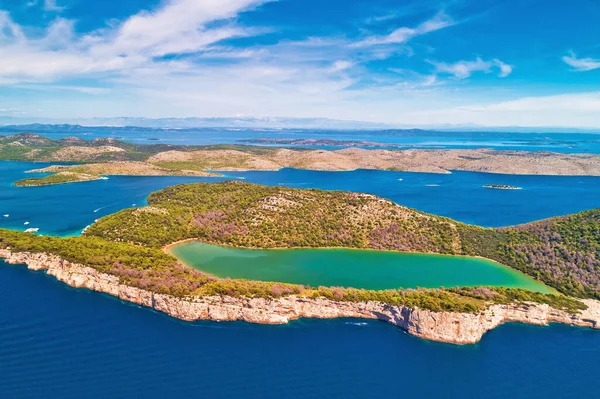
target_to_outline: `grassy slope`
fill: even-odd
[[[87,230],[86,235],[157,248],[176,241],[193,238],[216,244],[266,248],[283,247],[345,247],[471,255],[489,258],[519,270],[566,294],[581,297],[600,298],[600,209],[505,229],[486,229],[457,222],[442,217],[424,214],[373,196],[338,191],[302,190],[279,187],[270,187],[238,182],[226,182],[214,184],[203,183],[171,187],[152,194],[149,198],[150,209],[126,210],[104,218]]]

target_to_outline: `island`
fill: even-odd
[[[85,173],[78,173],[71,171],[62,172],[57,169],[58,173],[54,173],[44,177],[23,179],[19,181],[15,182],[15,186],[22,187],[33,187],[40,186],[61,184],[79,182],[97,180],[101,179],[101,175],[92,175]]]
[[[487,184],[482,187],[490,189],[507,190],[521,190],[522,188],[520,187],[507,185],[501,184]]]
[[[33,181],[29,179],[21,185],[27,186],[91,180],[102,176],[125,175],[216,176],[220,172],[258,170],[275,171],[284,168],[331,171],[347,171],[361,169],[437,173],[450,173],[454,171],[465,171],[512,174],[600,176],[600,157],[593,154],[567,154],[543,152],[503,151],[486,149],[464,150],[379,149],[351,148],[328,150],[304,148],[281,148],[246,145],[181,146],[166,144],[133,144],[110,138],[100,138],[89,141],[73,137],[57,140],[29,133],[23,133],[7,136],[0,136],[0,160],[60,163],[36,172],[63,173],[58,177],[49,176]],[[79,163],[71,166],[59,165],[61,163]]]
[[[279,324],[303,317],[329,318],[348,317],[379,319],[398,326],[409,333],[425,339],[461,344],[477,343],[485,332],[505,322],[520,322],[542,325],[553,322],[600,328],[600,280],[597,272],[600,268],[600,209],[501,229],[482,228],[410,209],[373,195],[338,191],[308,190],[264,186],[236,181],[218,183],[199,183],[170,187],[150,195],[147,206],[135,209],[126,209],[98,220],[79,237],[60,238],[0,229],[0,257],[13,264],[25,264],[33,270],[43,270],[70,285],[106,293],[168,314],[183,320],[243,320],[256,323]],[[350,287],[313,287],[289,283],[218,278],[185,265],[169,253],[170,245],[188,240],[246,248],[353,248],[480,257],[492,260],[522,272],[557,290],[556,295],[502,287],[456,287],[452,288],[368,290]]]
[[[272,138],[259,138],[255,139],[237,140],[241,143],[262,144],[270,145],[289,146],[320,146],[343,147],[375,147],[396,148],[400,148],[403,146],[396,144],[389,144],[363,140],[341,140],[321,138],[322,139],[294,139]]]

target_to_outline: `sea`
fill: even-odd
[[[0,398],[277,398],[359,398],[392,397],[499,398],[596,397],[600,383],[600,332],[561,325],[539,327],[508,323],[490,332],[477,345],[459,346],[429,342],[408,335],[397,328],[382,322],[349,319],[327,320],[299,320],[283,326],[266,326],[243,323],[184,322],[103,294],[68,287],[42,272],[33,272],[20,265],[0,265]],[[600,207],[600,177],[515,176],[460,172],[445,175],[376,171],[320,172],[287,169],[277,172],[236,172],[220,178],[141,177],[110,177],[106,180],[46,187],[13,187],[13,182],[31,175],[24,172],[44,165],[18,162],[0,162],[0,228],[18,229],[39,228],[38,234],[75,236],[96,219],[124,208],[143,206],[149,193],[174,184],[235,179],[263,184],[359,191],[385,196],[402,205],[488,227],[510,225]],[[495,190],[482,187],[486,184],[518,185],[523,190]],[[594,145],[570,142],[585,147],[577,152],[597,152]],[[494,142],[506,140],[492,135],[486,140]]]
[[[356,147],[371,148],[466,149],[486,148],[502,150],[545,151],[568,153],[600,153],[600,134],[592,133],[562,133],[558,132],[546,133],[542,132],[534,133],[459,131],[438,131],[414,129],[408,130],[341,130],[321,129],[201,128],[178,129],[129,127],[92,127],[73,125],[28,125],[25,131],[40,134],[53,139],[61,139],[67,137],[77,137],[89,140],[97,138],[109,137],[138,144],[210,145],[223,144],[261,145],[272,146],[289,146],[289,144],[272,142],[274,140],[332,140],[342,143],[303,143],[298,146],[311,148],[332,149],[343,148],[347,142],[353,142]],[[24,132],[23,128],[0,126],[0,136]]]

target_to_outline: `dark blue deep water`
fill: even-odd
[[[239,323],[186,323],[97,293],[69,288],[43,273],[30,272],[23,266],[9,266],[0,261],[0,398],[170,398],[189,397],[212,398],[366,398],[377,397],[518,398],[565,398],[596,397],[600,386],[600,332],[558,325],[544,328],[519,325],[505,325],[486,335],[480,344],[464,347],[426,342],[407,335],[395,327],[383,323],[359,320],[299,321],[286,326],[262,326]],[[266,184],[362,191],[389,197],[400,204],[486,226],[502,226],[594,208],[600,206],[600,177],[571,177],[509,176],[459,172],[448,175],[368,171],[344,172],[310,172],[287,169],[279,172],[256,172],[234,173],[227,177]],[[164,177],[112,177],[108,180],[34,188],[15,188],[11,183],[26,176],[25,171],[42,165],[0,161],[0,228],[40,228],[40,234],[74,235],[97,218],[126,207],[143,205],[148,193],[173,184],[220,179]],[[494,183],[520,186],[522,191],[485,190],[481,185]]]
[[[464,347],[428,342],[406,335],[400,330],[383,322],[352,320],[306,320],[283,326],[264,326],[241,323],[187,323],[99,294],[70,288],[41,273],[32,272],[21,266],[0,266],[0,398],[244,398],[512,398],[595,398],[600,384],[598,357],[600,353],[600,332],[558,325],[546,327],[505,325],[487,334],[478,345]]]
[[[201,181],[212,182],[229,179],[239,179],[267,185],[282,185],[299,188],[320,188],[366,192],[389,198],[400,204],[427,212],[450,217],[460,221],[491,227],[512,225],[564,214],[600,207],[600,177],[517,176],[466,172],[455,172],[449,175],[437,174],[362,170],[351,172],[324,172],[287,169],[277,172],[245,172],[227,174],[225,178],[143,177],[113,176],[106,180],[42,187],[14,187],[13,182],[33,175],[24,172],[45,165],[41,164],[0,161],[0,227],[23,230],[27,228],[39,228],[39,234],[62,235],[77,235],[96,219],[124,208],[143,205],[149,193],[171,185]],[[504,184],[522,187],[522,190],[497,190],[482,188],[486,184]]]

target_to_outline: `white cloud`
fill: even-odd
[[[387,35],[377,36],[370,36],[354,44],[355,47],[362,47],[378,45],[393,44],[402,44],[417,36],[432,32],[454,25],[455,21],[444,12],[440,12],[433,18],[424,22],[415,28],[402,27],[393,31]]]
[[[44,0],[44,8],[46,11],[50,11],[57,12],[61,11],[66,7],[64,7],[57,5],[57,0]]]
[[[512,72],[514,67],[501,61],[497,59],[492,60],[496,66],[500,69],[500,72],[498,76],[502,78],[509,76]]]
[[[493,67],[497,67],[499,71],[498,77],[504,78],[512,73],[512,66],[509,65],[497,59],[490,61],[485,61],[479,57],[472,61],[467,61],[463,60],[452,64],[440,62],[429,61],[435,68],[435,73],[440,74],[447,74],[452,75],[457,79],[465,79],[471,76],[473,73],[478,72],[490,73],[493,71]]]
[[[346,70],[350,68],[354,65],[352,62],[343,60],[338,60],[332,64],[331,68],[330,68],[332,72],[337,72]]]
[[[275,45],[240,48],[219,45],[219,40],[263,33],[239,25],[235,18],[239,13],[261,5],[265,0],[172,0],[153,12],[142,12],[120,23],[81,37],[75,33],[73,21],[57,18],[48,26],[44,35],[33,38],[25,34],[33,31],[15,23],[7,13],[0,11],[0,85],[10,85],[27,93],[18,99],[6,90],[0,90],[0,100],[6,101],[4,108],[45,109],[49,116],[113,116],[117,114],[148,117],[191,116],[232,116],[236,115],[318,117],[379,121],[408,124],[475,123],[486,125],[565,125],[600,126],[600,93],[586,93],[545,97],[524,97],[511,93],[474,92],[465,85],[451,85],[453,79],[442,79],[443,74],[462,80],[476,73],[488,73],[503,77],[510,75],[514,67],[498,59],[463,60],[455,63],[430,62],[436,67],[429,75],[395,68],[396,76],[390,73],[358,75],[363,62],[396,54],[413,38],[455,24],[445,13],[412,28],[399,28],[387,35],[365,36],[360,47],[345,37],[314,38],[299,42],[283,41]],[[30,95],[32,90],[48,90],[59,95]],[[75,85],[68,84],[71,78],[84,78]],[[186,57],[162,57],[171,54],[186,54]],[[504,96],[505,100],[489,100],[493,96]],[[225,58],[229,62],[215,62],[215,58]]]
[[[532,96],[491,103],[484,105],[467,105],[450,108],[432,109],[405,115],[405,119],[415,123],[477,124],[484,126],[519,126],[542,127],[549,126],[562,127],[600,127],[600,92],[562,94],[546,96]]]
[[[4,42],[10,41],[19,42],[25,39],[25,37],[21,27],[12,20],[7,12],[0,10],[0,45]]]
[[[571,52],[569,56],[563,56],[562,59],[566,64],[570,66],[576,71],[589,71],[594,70],[600,68],[600,59],[584,58],[577,58],[575,53]]]
[[[57,4],[57,0],[43,0],[43,7],[45,11],[54,12],[59,12],[65,9],[65,7],[64,6],[60,6]],[[39,0],[32,0],[25,3],[26,7],[33,7],[39,4]]]
[[[462,109],[473,111],[490,111],[513,112],[534,112],[538,111],[559,112],[563,111],[572,112],[592,113],[596,112],[600,112],[600,92],[591,92],[589,93],[563,94],[550,96],[544,96],[528,97],[482,106],[465,107]]]
[[[204,27],[210,22],[231,19],[241,12],[264,3],[266,0],[214,0],[208,1],[186,0],[172,1],[165,7],[153,13],[145,12],[140,13],[130,18],[122,24],[113,40],[105,44],[109,52],[127,53],[131,52],[146,53],[152,56],[160,56],[173,53],[192,52],[205,48],[209,44],[227,38],[246,35],[250,33],[234,26],[211,29]]]
[[[50,81],[73,75],[106,72],[124,73],[159,62],[154,58],[172,54],[192,53],[206,49],[220,40],[261,33],[236,26],[232,19],[239,13],[270,0],[221,0],[217,1],[172,0],[163,7],[153,12],[141,12],[131,17],[116,27],[93,32],[80,38],[75,38],[73,21],[58,18],[48,27],[45,37],[38,39],[27,38],[23,29],[11,19],[8,13],[0,10],[0,81]],[[208,23],[222,21],[217,28],[208,27]],[[50,1],[48,6],[55,7],[57,3]]]

